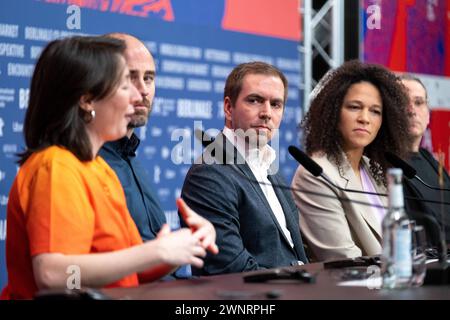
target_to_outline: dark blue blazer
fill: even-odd
[[[202,156],[201,162],[197,160],[187,173],[182,190],[182,197],[192,209],[213,223],[217,233],[217,242],[220,252],[216,255],[207,254],[204,266],[201,270],[193,268],[193,275],[208,275],[239,272],[299,264],[298,261],[307,262],[299,227],[299,213],[289,190],[276,187],[276,185],[287,186],[280,174],[269,175],[269,179],[272,183],[285,215],[287,227],[290,232],[294,245],[293,249],[284,234],[264,194],[251,170],[231,143],[220,133],[215,141],[206,148]],[[228,146],[226,151],[224,145]]]

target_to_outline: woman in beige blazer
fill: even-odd
[[[408,133],[408,116],[407,112],[408,98],[394,74],[381,66],[352,61],[327,74],[321,81],[316,96],[312,98],[310,108],[302,124],[304,131],[304,144],[306,151],[323,169],[324,174],[336,185],[342,188],[381,193],[386,193],[386,180],[385,173],[388,165],[384,157],[386,151],[392,152],[402,157],[406,155],[411,139]],[[387,206],[387,197],[346,192],[332,186],[321,177],[315,177],[299,165],[292,182],[294,199],[300,210],[300,228],[305,239],[311,260],[318,261],[381,254],[381,222],[386,210],[380,207]],[[373,205],[363,205],[355,201],[369,203]]]

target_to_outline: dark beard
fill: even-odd
[[[142,116],[137,116],[137,117],[132,119],[129,123],[128,125],[128,129],[136,128],[141,127],[146,125],[148,120],[148,117],[141,115]]]
[[[149,104],[147,116],[145,113],[138,113],[132,116],[132,118],[127,127],[129,128],[127,129],[132,129],[144,126],[147,124],[149,116],[150,116],[152,109],[152,105],[150,105]],[[148,104],[146,103],[145,103],[146,105]]]

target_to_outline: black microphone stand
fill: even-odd
[[[424,284],[430,284],[435,285],[448,284],[450,279],[450,269],[447,262],[447,251],[445,237],[443,230],[444,224],[442,229],[436,221],[436,224],[440,231],[439,234],[440,251],[439,260],[435,263],[431,263],[427,265],[427,272],[424,280]],[[302,151],[294,146],[288,146],[289,153],[312,174],[317,177],[320,176],[330,184],[338,189],[350,192],[369,194],[375,194],[381,196],[388,196],[385,194],[380,194],[349,189],[344,189],[334,184],[323,172],[322,168],[313,160]],[[405,169],[401,166],[399,167],[416,177],[417,177],[415,169],[408,165]],[[436,203],[436,201],[425,199],[420,199],[413,197],[404,197],[407,199],[419,200],[425,202]],[[443,201],[443,193],[444,189],[440,188],[441,192],[441,201],[437,202],[441,205],[441,211],[443,211],[443,205],[448,203]],[[401,159],[394,155],[387,160],[396,159],[394,160]],[[441,212],[441,218],[443,221],[443,215]]]
[[[440,211],[441,227],[439,228],[439,232],[440,252],[439,259],[436,263],[428,264],[426,274],[424,281],[424,285],[446,285],[450,284],[450,268],[447,261],[447,247],[445,234],[444,207],[444,195],[443,180],[441,175],[440,178],[440,196],[441,200]],[[442,172],[439,173],[442,175]]]
[[[444,191],[450,191],[450,190],[444,188],[442,176],[440,176],[439,187],[435,187],[428,184],[419,177],[415,168],[414,168],[405,161],[394,154],[386,151],[385,156],[387,161],[391,163],[395,167],[400,168],[405,172],[405,176],[409,179],[414,178],[427,187],[433,190],[439,190],[440,194],[440,213],[441,227],[435,219],[426,219],[425,221],[429,227],[435,230],[438,228],[438,245],[439,257],[438,261],[428,264],[426,274],[424,281],[424,285],[445,285],[450,283],[450,269],[447,260],[447,247],[445,233],[444,208],[444,204],[448,204],[444,200]],[[441,171],[439,175],[442,175]]]

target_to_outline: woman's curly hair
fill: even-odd
[[[307,153],[323,152],[341,168],[342,160],[342,149],[343,139],[338,127],[342,105],[348,90],[354,83],[369,82],[379,90],[382,101],[382,124],[375,139],[369,145],[364,148],[364,153],[370,160],[370,168],[372,175],[378,183],[386,184],[385,172],[389,166],[384,156],[385,152],[389,151],[405,159],[411,145],[411,138],[409,132],[408,97],[404,88],[396,76],[385,68],[379,65],[363,63],[355,60],[344,63],[341,67],[329,72],[319,83],[316,94],[312,99],[309,110],[300,125],[304,132],[304,143]]]

